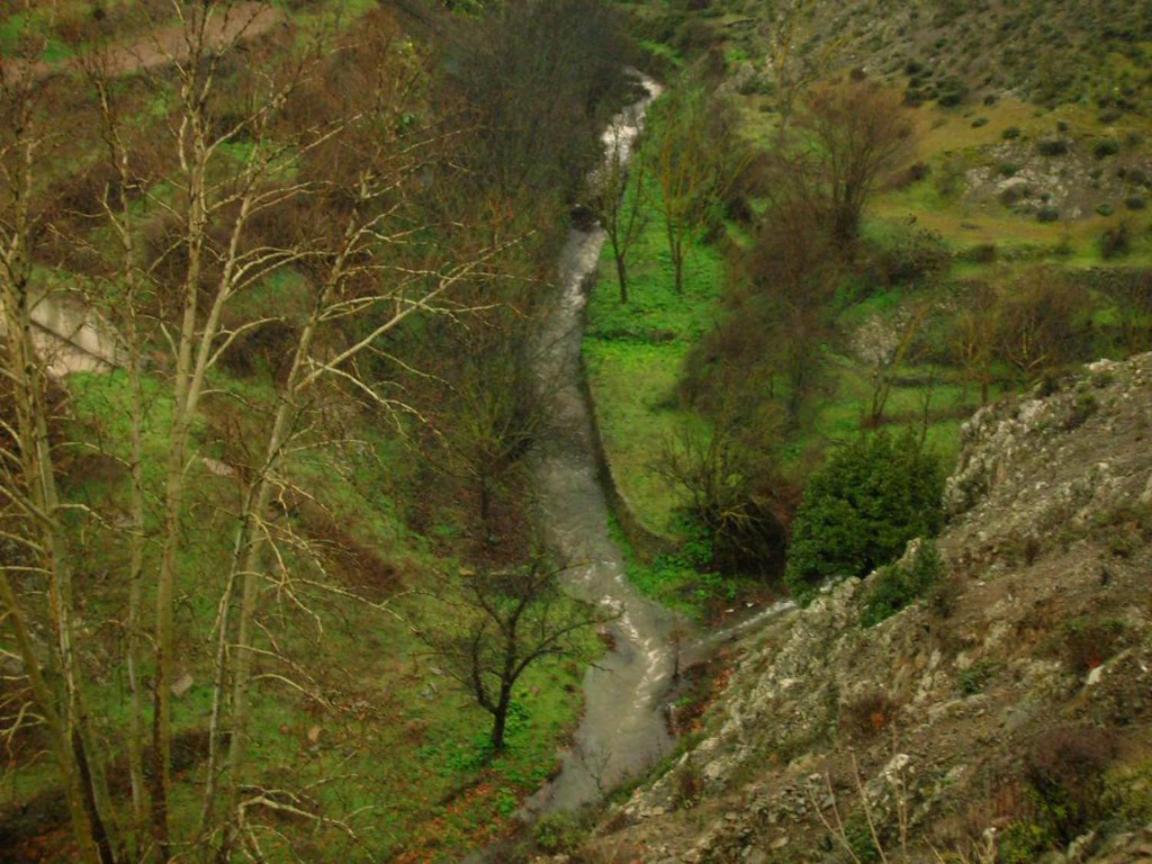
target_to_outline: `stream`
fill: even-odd
[[[790,601],[736,615],[730,625],[706,635],[695,634],[678,649],[672,635],[680,618],[640,593],[627,579],[624,558],[609,532],[610,510],[598,469],[594,429],[581,360],[587,293],[607,237],[601,227],[571,229],[559,263],[559,289],[547,303],[530,348],[537,398],[545,410],[540,442],[531,458],[534,491],[549,547],[565,566],[560,578],[565,592],[582,601],[599,605],[615,617],[607,626],[611,649],[586,672],[584,683],[584,713],[571,745],[562,755],[562,770],[527,800],[518,817],[527,824],[550,812],[571,810],[600,801],[613,788],[648,771],[673,749],[665,703],[673,688],[676,663],[685,668],[714,654],[721,646],[794,607]],[[651,78],[632,71],[647,94],[617,115],[603,135],[608,159],[627,161],[641,132],[648,107],[663,89]],[[502,844],[473,855],[467,862],[499,861]]]
[[[672,681],[673,661],[670,638],[675,619],[671,613],[639,593],[626,579],[623,556],[609,535],[609,507],[599,479],[592,420],[582,384],[581,348],[587,287],[596,270],[606,237],[599,226],[588,231],[572,228],[560,260],[559,292],[547,307],[530,348],[538,400],[545,410],[541,442],[532,459],[533,482],[549,547],[566,567],[561,576],[563,590],[580,600],[600,605],[616,617],[607,627],[613,648],[587,671],[584,682],[585,712],[559,774],[530,798],[525,807],[528,817],[558,810],[569,810],[599,800],[606,791],[652,766],[673,747],[660,700]],[[646,110],[661,89],[653,79],[637,75],[647,95],[616,116],[603,137],[611,159],[614,150],[626,161],[643,126]]]

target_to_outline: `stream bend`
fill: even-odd
[[[563,754],[563,770],[532,797],[525,807],[530,814],[573,809],[601,798],[605,792],[649,768],[672,748],[661,702],[674,674],[670,636],[675,616],[641,594],[626,579],[623,557],[609,534],[609,508],[599,478],[591,414],[582,383],[581,349],[588,282],[595,275],[606,233],[597,226],[588,231],[572,228],[561,257],[558,295],[547,305],[530,347],[536,397],[543,410],[541,443],[532,456],[533,481],[547,542],[566,568],[560,578],[565,591],[578,599],[603,606],[617,617],[607,626],[613,647],[584,677],[585,712],[571,747]],[[649,104],[662,92],[659,83],[634,71],[646,95],[617,115],[603,135],[608,158],[626,162],[640,133]]]

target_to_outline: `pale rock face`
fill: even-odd
[[[890,841],[900,823],[908,824],[912,861],[933,861],[931,847],[946,848],[961,835],[977,845],[993,842],[1005,816],[993,825],[988,790],[1021,777],[1021,761],[1056,728],[1112,728],[1122,742],[1152,722],[1152,612],[1146,582],[1152,567],[1152,513],[1143,524],[1136,508],[1152,505],[1152,354],[1121,363],[1098,363],[1051,395],[1008,402],[981,410],[963,427],[964,450],[945,494],[951,521],[938,543],[955,597],[947,614],[924,601],[867,630],[858,623],[869,580],[847,579],[818,596],[809,608],[770,620],[745,640],[725,688],[712,705],[700,740],[662,774],[615,808],[589,845],[599,854],[625,847],[652,864],[834,861],[828,826],[836,817],[860,819],[864,805]],[[1100,831],[1052,861],[1105,864],[1152,859],[1152,831],[1132,830],[1115,837]],[[1075,634],[1094,624],[1119,635],[1112,645],[1077,644]],[[703,790],[685,801],[684,788]]]

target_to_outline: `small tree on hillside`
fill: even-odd
[[[1039,267],[1026,270],[1010,281],[998,286],[996,309],[996,348],[999,357],[1017,370],[1022,378],[1028,380],[1045,371],[1055,369],[1079,359],[1081,326],[1088,313],[1088,300],[1084,292],[1059,273],[1047,268]]]
[[[816,202],[834,242],[849,247],[856,241],[865,207],[882,175],[898,166],[902,158],[911,151],[913,126],[898,95],[870,82],[848,82],[815,88],[808,96],[796,122],[801,135],[811,143],[812,149],[795,175],[808,183],[807,193]]]
[[[1152,301],[1152,271],[1118,272],[1105,287],[1105,292],[1115,305],[1117,316],[1117,333],[1122,348],[1128,355],[1148,350],[1152,345]]]
[[[811,478],[795,520],[785,580],[792,593],[803,601],[809,599],[825,580],[863,576],[898,557],[912,538],[937,534],[942,522],[943,472],[938,458],[926,449],[911,431],[896,439],[884,433],[862,437],[833,454],[826,465]]]
[[[445,620],[424,628],[419,635],[446,667],[445,671],[469,693],[479,706],[493,717],[490,740],[494,753],[505,750],[507,723],[517,684],[530,666],[547,657],[578,657],[584,654],[575,636],[582,630],[604,621],[593,611],[561,595],[556,581],[557,573],[538,560],[518,569],[463,576],[444,599]]]
[[[653,106],[655,137],[646,154],[661,194],[659,204],[665,223],[665,231],[673,267],[675,289],[678,294],[684,290],[684,265],[691,236],[702,222],[711,204],[720,199],[738,174],[741,158],[733,149],[723,103],[697,85],[686,83],[672,90]]]
[[[758,312],[768,337],[769,354],[788,386],[784,399],[788,416],[794,422],[798,420],[801,408],[820,383],[823,367],[823,346],[832,336],[833,328],[829,305],[842,271],[835,248],[820,229],[818,217],[802,198],[791,197],[781,201],[770,214],[755,246],[744,260],[745,274],[758,301]]]
[[[772,429],[774,419],[762,411],[748,421],[733,410],[722,410],[708,434],[687,429],[676,439],[668,442],[653,468],[666,481],[684,493],[686,514],[694,525],[703,530],[710,547],[712,564],[723,570],[746,572],[752,568],[768,575],[777,575],[786,542],[787,486],[782,480],[769,442],[779,439]]]
[[[451,347],[426,400],[433,403],[423,410],[429,421],[430,444],[423,453],[439,471],[464,481],[475,500],[477,514],[485,543],[491,543],[499,530],[495,520],[497,499],[537,432],[541,415],[531,397],[528,373],[520,348],[532,323],[515,308],[503,307],[476,314],[479,324],[466,328],[454,327],[439,337]]]
[[[607,237],[614,259],[621,303],[626,304],[629,299],[628,289],[627,260],[631,248],[645,226],[644,209],[646,205],[645,165],[642,159],[627,161],[627,155],[616,142],[610,141],[607,163],[598,175],[594,203],[597,215]]]
[[[778,141],[783,142],[786,137],[797,99],[831,64],[833,57],[843,45],[844,38],[823,41],[819,50],[811,50],[812,37],[819,24],[812,0],[786,0],[777,4],[773,17],[765,20],[760,29],[766,51],[766,66],[775,86],[775,104],[780,117],[777,131]]]

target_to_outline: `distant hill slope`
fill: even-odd
[[[864,68],[869,71],[908,79],[911,98],[928,100],[964,89],[977,97],[1008,94],[1047,106],[1069,102],[1093,103],[1104,110],[1148,112],[1152,107],[1152,0],[920,0],[858,0],[846,4],[840,0],[689,0],[676,12],[689,15],[683,39],[691,41],[701,19],[720,25],[738,50],[754,51],[765,30],[796,14],[802,50],[830,66]]]

